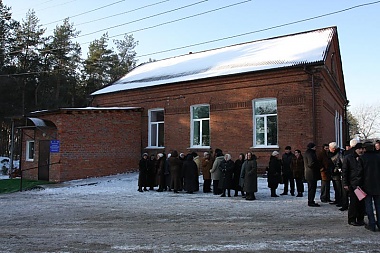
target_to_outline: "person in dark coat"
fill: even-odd
[[[146,188],[148,185],[148,173],[150,165],[147,152],[146,154],[145,152],[142,156],[141,160],[139,162],[139,171],[138,186],[138,190],[139,192],[143,192],[143,188],[145,192],[149,190]]]
[[[316,152],[316,146],[314,143],[310,143],[307,145],[307,149],[304,154],[304,159],[305,179],[308,184],[308,206],[313,207],[317,207],[321,206],[319,204],[315,202],[315,198],[317,185],[317,182],[320,178],[320,167],[317,159]]]
[[[155,188],[157,185],[157,173],[155,165],[156,163],[156,156],[153,154],[151,154],[149,160],[149,164],[148,179],[149,190],[154,190],[154,186]]]
[[[361,226],[365,225],[364,221],[365,211],[365,206],[364,201],[359,201],[354,191],[357,187],[363,187],[363,163],[361,157],[363,153],[364,149],[362,143],[359,143],[355,145],[353,153],[346,156],[343,161],[342,174],[343,184],[344,188],[348,191],[350,201],[348,211],[348,224],[355,226]]]
[[[165,167],[166,159],[165,154],[161,153],[158,153],[155,167],[156,165],[157,176],[157,180],[159,187],[157,191],[160,192],[162,192],[166,186],[165,174]]]
[[[284,187],[283,193],[279,194],[282,195],[286,195],[288,194],[289,184],[290,186],[290,192],[292,196],[294,196],[295,188],[294,179],[291,170],[290,166],[294,155],[291,150],[291,146],[286,146],[285,148],[285,152],[282,156],[282,175]]]
[[[226,195],[226,191],[227,189],[228,197],[231,197],[230,192],[231,189],[233,185],[233,179],[234,163],[231,159],[231,155],[229,154],[225,154],[224,159],[220,164],[219,166],[219,170],[221,170],[221,176],[218,187],[220,188],[222,193],[221,197],[225,197]]]
[[[376,151],[371,143],[365,143],[366,152],[362,155],[363,167],[363,189],[367,194],[366,198],[364,199],[365,203],[366,211],[368,219],[368,224],[365,228],[371,231],[375,231],[376,225],[380,232],[380,169],[380,153]],[[376,220],[375,218],[373,210],[373,204],[376,211]]]
[[[332,202],[332,204],[336,204],[338,207],[342,207],[342,199],[343,195],[342,190],[343,192],[342,179],[342,167],[343,157],[340,148],[338,147],[336,142],[332,142],[330,143],[329,144],[329,150],[328,154],[329,158],[328,162],[329,166],[329,171],[331,171],[331,174],[335,196],[334,202]]]
[[[268,186],[271,190],[271,197],[280,197],[276,194],[276,190],[281,180],[281,177],[282,163],[280,159],[280,155],[278,151],[273,151],[270,157],[269,164],[269,165],[267,169],[267,178]]]
[[[171,176],[171,184],[170,184],[173,189],[174,193],[177,193],[183,189],[183,187],[182,182],[183,182],[182,178],[183,176],[182,171],[183,161],[179,159],[179,156],[177,151],[175,150],[171,152],[171,155],[169,159],[168,160]]]
[[[244,192],[241,186],[240,185],[240,179],[242,164],[243,164],[245,159],[245,155],[243,153],[239,153],[239,158],[235,161],[234,165],[233,180],[233,188],[235,192],[234,196],[238,196],[238,192],[241,191],[242,196],[245,196]]]
[[[192,154],[188,154],[186,157],[182,167],[184,183],[184,189],[186,192],[191,194],[199,188],[199,185],[197,188],[198,180],[198,168],[196,163],[194,162]]]
[[[304,162],[303,157],[300,150],[296,149],[294,153],[295,155],[293,158],[291,165],[291,169],[295,180],[297,189],[297,193],[296,197],[303,197],[304,187]]]
[[[171,175],[169,163],[169,158],[171,157],[171,153],[170,152],[167,156],[165,163],[165,169],[164,173],[165,179],[165,186],[163,190],[166,191],[171,191],[172,187],[171,189]]]
[[[256,198],[254,193],[258,191],[257,172],[257,165],[256,156],[250,152],[248,152],[247,155],[247,160],[243,163],[242,168],[243,171],[244,169],[244,187],[243,189],[246,193],[246,200],[255,200]]]
[[[321,202],[328,203],[326,202],[331,202],[330,195],[331,175],[331,173],[329,165],[329,160],[331,160],[329,157],[329,145],[327,144],[323,144],[323,148],[321,152],[319,152],[317,156],[320,167],[321,179],[321,191],[320,198]]]

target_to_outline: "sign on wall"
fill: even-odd
[[[50,143],[50,152],[53,153],[59,153],[60,149],[60,141],[58,140],[51,140]]]

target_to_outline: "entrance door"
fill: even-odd
[[[42,140],[44,141],[39,141],[39,148],[38,167],[38,180],[50,181],[49,180],[49,174],[50,154],[50,141],[48,140]]]

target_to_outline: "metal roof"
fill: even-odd
[[[323,63],[333,36],[336,32],[336,27],[330,27],[321,29],[300,33],[240,44],[206,51],[179,56],[145,64],[137,67],[128,73],[123,77],[109,86],[92,93],[92,95],[97,95],[120,91],[193,80],[244,73],[309,64]]]

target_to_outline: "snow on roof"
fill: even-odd
[[[196,80],[206,78],[264,70],[325,61],[325,53],[331,41],[336,28],[330,27],[301,33],[235,45],[197,53],[193,53],[149,63],[139,66],[111,85],[91,94],[96,95],[120,91],[185,81]]]
[[[139,109],[142,107],[83,107],[79,108],[61,108],[57,110],[51,110],[53,111],[45,110],[35,111],[30,113],[31,115],[40,114],[50,113],[52,112],[63,111],[67,110],[74,111],[90,111],[94,110],[98,111],[105,110],[130,110]]]

